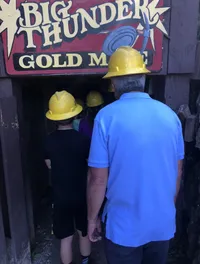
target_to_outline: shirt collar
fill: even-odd
[[[149,94],[142,92],[128,92],[130,93],[126,93],[121,96],[120,99],[131,99],[133,98],[138,99],[136,98],[143,99],[150,99],[151,97],[150,98]]]

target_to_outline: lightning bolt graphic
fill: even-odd
[[[0,0],[0,34],[5,31],[7,32],[7,51],[8,57],[10,56],[14,41],[15,36],[18,29],[17,24],[18,19],[20,16],[20,12],[16,5],[16,0],[10,0],[8,4],[5,0]],[[159,0],[153,0],[148,4],[147,8],[147,12],[145,12],[146,15],[150,25],[150,37],[152,45],[155,51],[155,42],[154,29],[157,28],[163,33],[167,35],[167,32],[160,17],[160,16],[166,12],[171,8],[169,7],[158,7],[159,3]],[[137,29],[142,30],[144,29],[143,25],[139,24]],[[151,25],[153,25],[153,28],[151,28]]]
[[[1,33],[6,30],[7,30],[7,46],[8,56],[9,58],[12,48],[12,46],[14,41],[15,35],[17,31],[17,21],[20,16],[20,12],[16,7],[16,0],[10,0],[9,4],[8,2],[7,4],[4,0],[0,0],[0,22],[1,20],[0,29],[0,33]]]
[[[150,22],[150,26],[151,25],[151,21],[156,21],[156,23],[154,23],[154,28],[151,28],[150,31],[150,37],[152,45],[154,50],[156,49],[155,44],[155,42],[154,29],[157,28],[163,33],[166,35],[168,35],[168,34],[164,26],[162,20],[161,22],[160,16],[166,12],[171,8],[169,7],[157,7],[159,3],[159,0],[154,0],[150,2],[147,7],[148,11],[146,14]],[[140,23],[137,28],[139,30],[143,30],[144,28]]]

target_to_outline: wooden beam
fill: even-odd
[[[196,80],[194,79],[199,80],[200,78],[200,41],[197,42],[196,52],[195,67],[194,73],[192,77],[192,79]]]
[[[4,226],[3,221],[2,214],[1,199],[0,202],[0,263],[3,264],[7,264],[7,258],[6,243],[5,237]]]
[[[26,218],[26,214],[25,197],[21,161],[21,152],[19,140],[19,126],[17,112],[17,106],[15,97],[11,96],[12,92],[12,83],[10,79],[4,80],[0,79],[0,133],[2,150],[3,164],[7,197],[10,224],[11,236],[12,256],[14,260],[14,263],[23,264],[21,263],[27,264],[31,263],[27,219]]]
[[[5,182],[5,178],[3,166],[3,160],[2,153],[1,140],[0,142],[0,193],[1,207],[3,220],[4,226],[4,232],[6,237],[9,238],[11,237],[10,232],[9,214],[8,211],[8,205],[6,191]]]
[[[170,38],[164,35],[163,38],[163,62],[161,71],[157,73],[153,74],[154,75],[167,75],[168,67],[168,60],[169,44]],[[169,35],[170,35],[170,28],[171,12],[171,8],[170,9],[170,10],[164,14],[164,19],[163,23],[165,28]],[[168,7],[172,7],[171,6],[171,0],[165,0],[165,6]]]
[[[3,46],[2,39],[0,36],[0,77],[7,77],[7,75],[5,67],[5,62],[4,57]]]
[[[197,38],[197,31],[199,7],[199,0],[171,0],[171,13],[170,34],[169,53],[168,74],[176,74],[193,73],[194,69],[195,57]]]
[[[13,85],[13,89],[17,102],[17,109],[19,124],[19,129],[21,152],[22,166],[25,194],[26,200],[25,198],[27,214],[28,226],[29,235],[30,241],[32,245],[35,243],[35,228],[34,224],[33,207],[32,195],[31,184],[30,176],[28,172],[28,166],[29,162],[28,161],[29,157],[27,157],[28,149],[28,139],[23,112],[24,111],[23,107],[22,88],[17,80],[12,81]]]
[[[165,77],[165,103],[169,106],[174,110],[177,111],[181,104],[189,104],[189,100],[190,82],[190,76],[188,75],[170,75]]]

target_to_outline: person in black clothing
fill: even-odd
[[[87,160],[89,153],[90,143],[90,139],[72,128],[72,123],[75,117],[82,111],[82,107],[76,103],[73,96],[65,91],[60,92],[56,92],[51,98],[49,102],[49,110],[46,115],[47,118],[57,122],[57,130],[48,136],[46,140],[46,151],[45,162],[49,169],[51,169],[54,205],[53,220],[53,230],[55,237],[61,240],[61,247],[60,251],[62,263],[67,264],[72,263],[72,241],[76,230],[78,231],[80,240],[80,248],[83,264],[88,264],[89,257],[91,253],[91,246],[87,234],[87,211],[86,194],[87,172]]]

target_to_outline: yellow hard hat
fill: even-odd
[[[90,91],[88,95],[87,94],[86,103],[88,107],[96,107],[102,105],[104,102],[102,95],[99,92],[95,91]]]
[[[82,106],[84,109],[84,104],[83,100],[82,100],[78,98],[77,97],[76,102],[77,104]]]
[[[82,106],[76,103],[74,97],[69,93],[65,91],[60,91],[62,92],[57,92],[50,98],[49,103],[49,110],[46,114],[46,116],[48,119],[56,121],[69,119],[79,114],[82,110],[83,109]]]
[[[110,78],[114,77],[127,75],[144,74],[150,73],[151,72],[147,69],[142,56],[138,51],[128,46],[122,46],[115,51],[110,58],[108,65],[108,73],[102,78]]]

